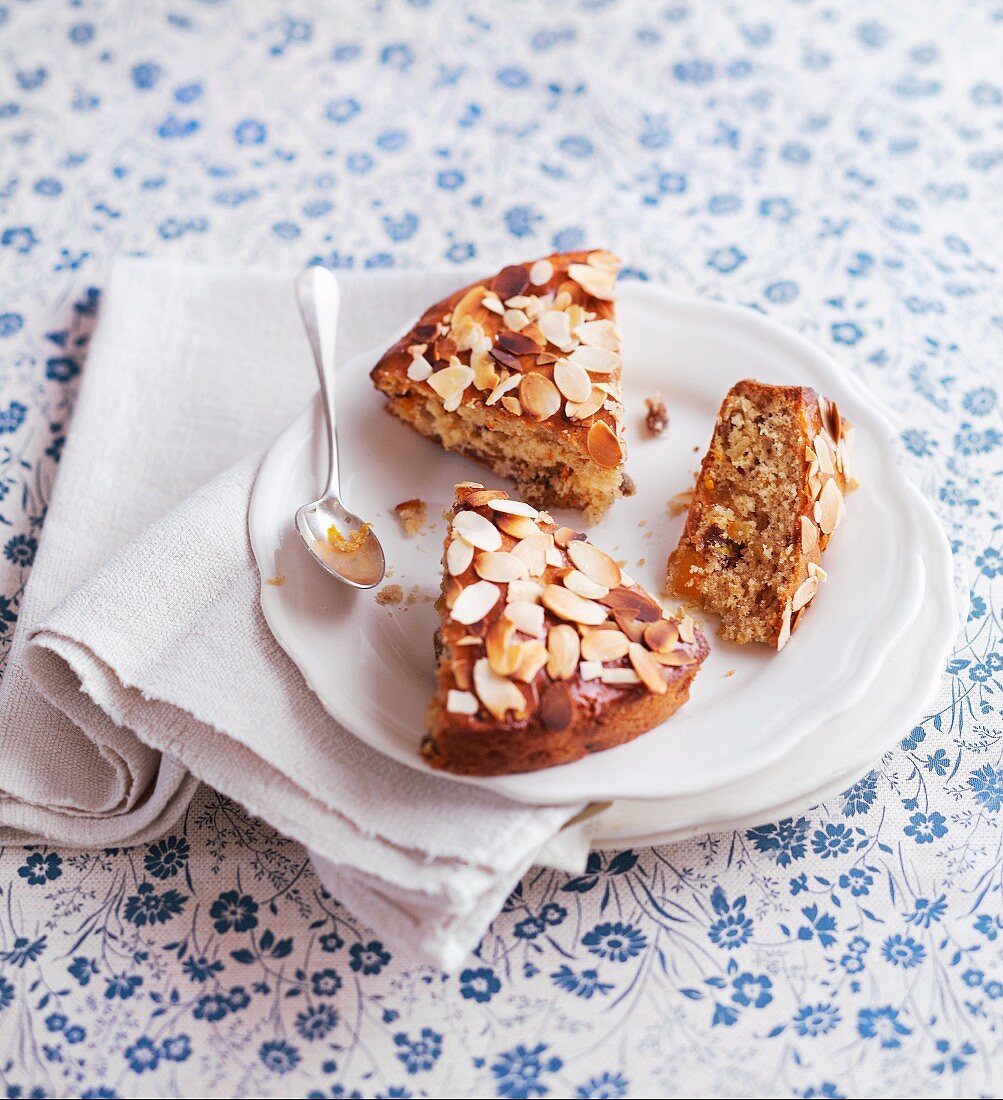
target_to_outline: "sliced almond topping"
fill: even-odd
[[[539,602],[543,586],[534,580],[517,580],[510,583],[507,594],[508,602],[524,602],[535,604]]]
[[[569,542],[576,538],[579,533],[573,529],[562,526],[555,531],[554,536],[555,543],[558,547],[565,548]]]
[[[669,652],[675,648],[679,640],[679,633],[676,623],[662,618],[657,622],[647,625],[644,629],[644,640],[649,649],[658,652]]]
[[[503,613],[504,617],[514,624],[519,631],[532,637],[538,637],[542,634],[544,626],[544,611],[541,605],[533,602],[512,600],[506,606]]]
[[[548,660],[548,651],[546,645],[540,640],[531,640],[520,644],[519,649],[520,656],[518,666],[512,674],[512,678],[524,683],[531,683]]]
[[[608,374],[614,371],[620,364],[620,358],[618,354],[610,350],[595,346],[587,346],[583,345],[574,349],[568,357],[570,361],[580,366],[591,374]]]
[[[638,674],[633,668],[625,667],[615,667],[607,668],[603,667],[599,677],[602,682],[611,685],[636,685],[640,683],[641,679]]]
[[[457,576],[465,572],[470,565],[474,554],[474,547],[462,537],[456,537],[450,543],[446,552],[446,563],[449,574],[453,576]]]
[[[471,675],[472,667],[470,663],[466,660],[454,658],[451,663],[451,671],[457,688],[463,691],[469,690],[472,685],[472,680]]]
[[[579,570],[573,569],[563,576],[562,581],[565,586],[573,592],[587,599],[600,599],[608,594],[608,587],[597,583]]]
[[[621,569],[610,556],[585,540],[574,540],[567,545],[566,552],[571,562],[583,573],[593,581],[609,590],[619,585],[621,580]]]
[[[593,385],[590,395],[584,402],[567,402],[565,406],[565,415],[572,420],[584,420],[596,413],[603,407],[606,397],[604,391],[597,386]]]
[[[567,685],[561,682],[549,684],[542,694],[539,709],[540,720],[545,727],[552,730],[563,730],[572,724],[574,717],[574,702]]]
[[[591,265],[608,270],[617,271],[620,265],[620,261],[618,257],[606,250],[598,249],[590,252],[587,257],[587,262]]]
[[[599,662],[582,660],[579,664],[578,668],[580,677],[583,681],[587,681],[599,678],[603,672],[603,665]]]
[[[500,530],[514,538],[521,539],[539,533],[539,529],[535,521],[525,516],[502,513],[495,513],[495,522]]]
[[[497,384],[489,395],[485,400],[485,404],[489,406],[493,405],[497,402],[506,394],[520,384],[522,375],[514,374]]]
[[[501,549],[502,545],[501,535],[495,524],[476,511],[468,510],[462,510],[455,515],[452,525],[453,530],[478,549],[488,551],[496,551]]]
[[[604,621],[607,616],[606,609],[601,605],[577,595],[561,585],[550,584],[545,587],[542,596],[542,601],[545,607],[558,617],[567,621],[589,625],[596,625]]]
[[[489,505],[493,511],[516,515],[525,516],[535,520],[539,517],[539,511],[525,502],[508,498],[503,494],[498,498],[492,500]]]
[[[668,667],[679,667],[694,663],[696,660],[696,656],[680,649],[677,649],[664,653],[652,651],[651,655],[652,659],[659,664]]]
[[[452,335],[458,352],[463,351],[470,351],[480,348],[486,340],[483,326],[474,320],[468,320],[460,326],[454,325]]]
[[[512,415],[518,417],[522,415],[522,405],[518,399],[509,395],[507,395],[501,398],[501,405]]]
[[[613,616],[617,624],[632,642],[640,642],[648,625],[643,621],[636,618],[628,611],[616,611]]]
[[[540,421],[548,419],[560,410],[562,402],[560,393],[552,381],[544,375],[535,373],[523,376],[519,392],[522,405],[526,414],[536,420]]]
[[[477,489],[465,497],[465,503],[473,508],[477,508],[482,507],[497,499],[506,499],[508,494],[501,490]]]
[[[563,310],[551,309],[543,312],[538,318],[536,322],[542,334],[548,342],[562,351],[569,351],[575,346],[571,335],[569,318]]]
[[[443,587],[443,598],[447,609],[451,609],[463,589],[461,582],[456,579],[456,577],[451,576],[446,578]]]
[[[587,448],[590,456],[601,466],[605,468],[615,468],[621,464],[623,457],[621,445],[615,434],[603,420],[597,420],[591,425],[587,438]]]
[[[568,275],[591,296],[603,300],[613,300],[615,296],[614,291],[616,271],[598,267],[591,264],[570,264],[568,268]]]
[[[413,359],[407,370],[407,377],[411,380],[417,382],[426,381],[431,375],[433,371],[432,366],[424,356],[420,355]]]
[[[427,380],[430,387],[442,398],[447,411],[453,411],[458,405],[466,388],[474,380],[474,373],[472,369],[461,365],[447,367],[432,374]]]
[[[475,661],[473,673],[474,688],[481,702],[496,720],[503,721],[508,712],[512,711],[519,715],[525,711],[525,698],[519,688],[508,679],[500,676],[491,668],[486,657]]]
[[[547,563],[546,556],[550,543],[550,537],[534,528],[534,532],[522,539],[513,546],[511,552],[525,564],[530,575],[534,577],[542,576],[545,571]]]
[[[802,552],[809,555],[819,547],[819,533],[818,528],[810,517],[803,515],[801,517],[801,542]]]
[[[685,613],[676,625],[679,636],[682,642],[689,644],[695,643],[695,623],[691,616]]]
[[[452,328],[456,330],[461,329],[466,324],[476,319],[476,312],[489,292],[485,285],[477,285],[472,287],[463,295],[454,308],[450,319]]]
[[[554,297],[553,304],[554,308],[561,311],[566,310],[574,302],[571,293],[566,289],[560,289]]]
[[[494,293],[488,293],[482,300],[481,304],[490,311],[500,316],[504,314],[504,307],[501,301]]]
[[[812,500],[817,500],[822,490],[823,485],[822,480],[819,476],[815,475],[809,474],[808,481],[808,489]]]
[[[817,578],[820,583],[827,581],[828,577],[828,573],[814,562],[808,562],[808,576]]]
[[[531,284],[535,286],[541,286],[546,284],[552,279],[554,272],[554,267],[550,260],[546,259],[540,259],[531,266],[529,272],[529,279]]]
[[[614,323],[610,320],[603,319],[585,322],[576,327],[575,333],[583,345],[601,348],[611,351],[618,351],[620,343],[619,333]]]
[[[492,390],[498,383],[500,377],[496,368],[496,363],[485,351],[476,350],[471,353],[470,365],[474,375],[473,384],[479,391]]]
[[[469,691],[450,689],[447,694],[446,709],[448,713],[470,715],[476,714],[479,708],[479,703],[477,697]]]
[[[835,470],[833,460],[833,453],[829,443],[825,435],[818,433],[814,440],[814,449],[818,459],[819,469],[822,473],[830,476],[834,476]]]
[[[466,626],[482,621],[501,596],[501,590],[493,583],[485,581],[478,581],[462,590],[456,598],[450,611],[450,618]]]
[[[777,651],[782,650],[790,639],[791,632],[792,600],[788,599],[786,602],[780,631],[777,642]]]
[[[565,624],[559,624],[550,630],[547,637],[548,656],[547,671],[552,680],[568,679],[572,676],[578,663],[580,652],[580,645],[578,633],[574,628]]]
[[[592,383],[590,377],[583,367],[565,358],[557,361],[554,366],[553,379],[558,389],[568,401],[576,403],[584,403],[592,394]]]
[[[525,562],[513,553],[503,551],[487,552],[483,551],[474,556],[474,570],[482,579],[501,583],[507,583],[521,579],[526,576],[528,571]]]
[[[522,309],[510,309],[505,310],[503,317],[503,324],[509,329],[515,332],[519,332],[530,323],[530,319]]]
[[[816,506],[816,517],[823,533],[830,536],[842,518],[843,504],[843,498],[835,478],[831,478],[826,481]]]
[[[554,545],[547,548],[546,557],[547,564],[556,568],[561,568],[564,564],[564,560],[559,550]]]
[[[520,646],[511,644],[517,627],[507,618],[499,618],[490,628],[485,639],[487,659],[493,671],[503,676],[508,676],[518,667],[520,656]]]
[[[650,652],[642,645],[638,643],[630,643],[628,655],[634,669],[648,690],[655,694],[664,694],[667,690],[667,685],[658,665],[654,660]]]
[[[582,639],[581,646],[582,657],[588,660],[604,662],[618,660],[627,655],[631,643],[629,638],[619,630],[596,630],[589,633]]]
[[[795,592],[792,598],[792,612],[798,612],[812,600],[818,590],[819,582],[817,578],[812,576],[808,576]]]

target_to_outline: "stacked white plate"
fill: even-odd
[[[626,563],[630,574],[655,595],[663,590],[666,557],[677,541],[684,518],[668,514],[669,498],[691,487],[724,393],[740,378],[810,386],[832,398],[857,429],[851,465],[862,486],[847,501],[847,514],[824,557],[829,576],[789,645],[781,652],[723,642],[709,629],[713,650],[695,680],[690,701],[664,725],[623,746],[555,769],[487,779],[454,777],[520,801],[543,803],[614,802],[599,820],[598,848],[662,843],[712,829],[739,827],[789,815],[849,786],[926,711],[937,685],[958,626],[948,542],[932,511],[895,464],[892,427],[830,357],[802,337],[754,311],[680,296],[649,285],[623,285],[617,311],[624,341],[628,468],[637,485],[637,495],[619,502],[590,533],[592,541]],[[470,479],[511,489],[477,464],[441,450],[389,416],[367,377],[383,347],[344,364],[337,370],[338,414],[344,496],[354,510],[372,520],[388,554],[388,582],[403,586],[405,603],[384,607],[370,594],[342,587],[314,564],[293,529],[298,504],[316,496],[326,459],[317,402],[273,444],[259,472],[249,511],[250,538],[262,577],[262,608],[273,633],[332,716],[367,744],[413,768],[427,768],[418,750],[435,671],[433,650],[442,540],[441,512],[451,504],[454,483]],[[391,510],[412,497],[427,501],[429,522],[421,536],[405,539]],[[644,426],[644,398],[660,392],[672,420],[665,435],[651,438]],[[582,527],[579,514],[555,513],[561,523]],[[263,583],[279,573],[286,579],[280,587]]]

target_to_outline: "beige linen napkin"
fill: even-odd
[[[288,277],[121,260],[113,268],[0,698],[0,841],[96,846],[141,842],[171,826],[201,778],[311,848],[326,884],[372,928],[448,969],[462,961],[524,871],[545,852],[552,865],[580,869],[588,846],[584,829],[557,832],[580,807],[528,807],[408,769],[368,748],[329,719],[264,624],[246,526],[248,498],[262,449],[297,414],[316,386]],[[364,348],[387,343],[431,300],[455,286],[457,276],[385,275],[344,278],[338,349],[342,362]]]

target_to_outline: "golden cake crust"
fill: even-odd
[[[468,483],[458,486],[443,557],[444,589],[439,604],[441,619],[437,689],[428,713],[423,755],[435,767],[466,775],[494,775],[530,771],[572,761],[631,740],[665,720],[687,700],[691,683],[710,648],[690,618],[671,618],[607,556],[576,531],[556,527],[546,512],[511,513],[494,510],[492,500],[504,508],[525,508],[504,493]],[[465,547],[467,535],[496,550]],[[482,586],[496,586],[497,595]]]
[[[722,616],[721,635],[739,642],[760,641],[782,650],[826,576],[820,565],[822,553],[845,514],[844,497],[856,484],[849,471],[849,450],[854,429],[841,417],[837,406],[808,387],[776,386],[746,379],[734,385],[722,402],[711,441],[695,483],[683,533],[667,564],[668,589],[678,596],[696,601]],[[742,609],[736,590],[747,596],[760,579],[769,582],[756,588],[755,607]],[[760,549],[759,578],[749,563]],[[781,506],[763,505],[766,497]]]
[[[486,462],[497,474],[514,478],[522,495],[542,505],[575,507],[599,516],[620,493],[624,446],[619,334],[615,324],[614,288],[619,260],[606,251],[593,250],[550,255],[529,263],[506,266],[492,278],[470,284],[427,309],[410,331],[383,355],[370,374],[375,386],[388,397],[388,411],[445,447]]]

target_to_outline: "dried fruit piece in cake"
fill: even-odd
[[[693,493],[683,534],[668,562],[668,586],[677,596],[692,598],[721,617],[720,635],[740,643],[758,641],[782,650],[827,575],[820,566],[821,554],[845,514],[844,497],[856,485],[847,462],[854,429],[842,419],[837,406],[807,387],[777,386],[746,380],[735,385],[725,397]]]
[[[467,483],[458,485],[445,543],[437,686],[429,712],[423,754],[433,766],[461,774],[492,775],[529,771],[567,762],[630,740],[665,720],[688,699],[690,685],[710,647],[690,618],[668,618],[658,603],[626,575],[615,561],[573,529],[555,526],[548,514],[498,491]]]
[[[553,254],[534,262],[507,266],[490,279],[467,286],[428,309],[411,331],[383,356],[371,373],[374,384],[388,397],[387,410],[427,437],[487,464],[497,474],[514,480],[521,495],[536,504],[578,508],[596,519],[621,495],[624,445],[619,332],[615,323],[614,292],[619,260],[606,251]]]

